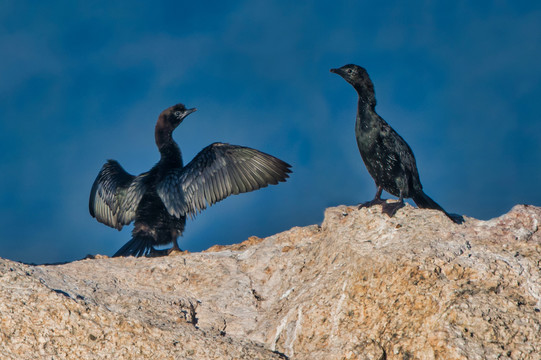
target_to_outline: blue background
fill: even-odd
[[[252,235],[263,237],[297,226],[322,222],[324,208],[341,204],[355,204],[372,199],[376,189],[359,156],[354,137],[354,125],[357,97],[352,87],[328,69],[352,62],[366,67],[375,85],[379,113],[402,135],[414,150],[425,191],[449,211],[483,219],[499,216],[518,203],[541,205],[541,66],[541,2],[489,1],[468,2],[390,1],[380,3],[364,1],[247,1],[50,2],[0,1],[0,257],[35,263],[67,261],[98,253],[111,255],[130,238],[131,226],[119,232],[96,222],[88,213],[88,195],[93,181],[105,159],[117,159],[132,175],[146,171],[160,158],[154,143],[154,125],[160,110],[179,102],[198,108],[173,135],[183,151],[186,163],[205,146],[215,141],[251,146],[291,162],[294,172],[288,183],[229,198],[207,210],[188,224],[179,246],[193,252],[218,244],[237,243]]]

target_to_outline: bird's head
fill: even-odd
[[[155,138],[157,146],[161,149],[162,145],[172,142],[172,133],[185,118],[190,114],[196,110],[196,108],[188,109],[182,104],[178,104],[168,108],[163,111],[158,118],[155,128]]]
[[[355,88],[360,96],[369,99],[375,98],[374,87],[372,82],[367,72],[363,67],[356,65],[352,64],[348,64],[341,67],[337,69],[330,69],[330,72],[335,73],[339,75],[343,78]]]
[[[187,109],[184,105],[179,103],[166,109],[160,114],[157,126],[159,124],[165,128],[169,128],[172,132],[188,115],[197,110],[196,108]]]

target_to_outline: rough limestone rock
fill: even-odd
[[[263,239],[253,237],[238,245],[216,246],[202,253],[182,253],[160,258],[108,258],[103,256],[56,266],[29,266],[5,260],[0,260],[0,359],[90,359],[94,358],[131,359],[141,358],[172,359],[530,359],[541,359],[541,208],[517,205],[507,214],[489,221],[466,218],[464,225],[455,225],[439,211],[415,209],[408,205],[391,218],[381,214],[381,206],[359,210],[354,207],[341,206],[327,209],[323,224],[294,229]]]

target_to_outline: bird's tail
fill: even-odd
[[[463,216],[457,215],[452,215],[448,213],[438,204],[426,194],[422,191],[419,191],[412,196],[413,201],[416,203],[419,208],[433,209],[441,211],[455,223],[460,224],[464,222]]]
[[[422,191],[415,193],[412,197],[413,201],[416,203],[419,208],[423,208],[440,210],[440,211],[444,212],[446,211],[427,195]]]
[[[138,257],[146,255],[150,253],[153,248],[152,245],[154,240],[152,237],[143,235],[134,235],[130,241],[129,241],[116,252],[113,257],[125,256],[123,257],[132,256]]]

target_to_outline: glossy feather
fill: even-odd
[[[183,233],[187,215],[193,217],[199,212],[233,194],[238,194],[255,190],[287,180],[291,166],[279,159],[251,148],[221,143],[214,143],[203,149],[189,164],[184,167],[179,147],[172,138],[172,132],[194,109],[186,109],[181,103],[162,111],[156,124],[155,135],[156,143],[161,155],[160,161],[150,170],[138,176],[134,176],[128,173],[114,160],[109,160],[101,169],[92,187],[89,202],[89,213],[100,222],[119,230],[124,226],[134,221],[134,227],[131,240],[122,247],[114,256],[138,256],[163,253],[153,247],[173,243],[173,249],[178,249],[177,237]]]

